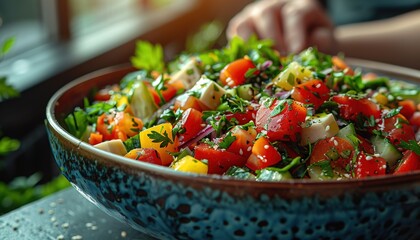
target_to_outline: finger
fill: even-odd
[[[333,27],[331,22],[321,7],[314,1],[308,0],[309,1],[302,0],[304,1],[294,1],[287,5],[283,8],[284,34],[285,41],[287,42],[289,52],[290,51],[296,53],[301,51],[309,45],[309,36],[314,28],[321,27],[325,29],[331,29],[331,33],[333,28]]]
[[[334,33],[327,28],[318,27],[311,32],[309,36],[309,44],[312,46],[316,46],[319,51],[332,55],[337,53],[338,49],[337,41],[336,40],[334,36]]]
[[[243,13],[240,13],[231,20],[228,25],[226,32],[228,39],[232,39],[235,36],[239,36],[245,39],[248,39],[251,35],[255,34],[255,29],[251,18],[247,17],[247,15]]]
[[[283,27],[282,19],[280,16],[280,9],[277,13],[271,9],[259,9],[252,15],[255,21],[253,21],[255,29],[259,37],[263,39],[270,39],[274,41],[275,46],[281,53],[285,53],[287,48],[285,41],[283,37]]]

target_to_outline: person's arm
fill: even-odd
[[[420,9],[400,16],[388,19],[340,26],[335,29],[335,36],[338,43],[338,47],[346,56],[372,60],[389,63],[402,66],[420,69]]]
[[[228,38],[238,35],[246,39],[254,34],[263,39],[271,39],[274,41],[276,48],[285,54],[298,52],[310,45],[317,45],[321,51],[329,51],[335,45],[333,35],[333,25],[322,7],[317,0],[260,0],[249,5],[234,17],[230,22],[226,33]]]

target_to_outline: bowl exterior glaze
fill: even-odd
[[[62,118],[81,102],[91,88],[118,82],[131,68],[112,68],[82,78],[64,87],[53,96],[47,108],[46,126],[53,154],[62,173],[80,193],[110,215],[130,225],[136,229],[159,239],[420,239],[420,173],[369,179],[361,181],[352,180],[340,182],[289,181],[280,183],[241,181],[212,176],[204,176],[179,173],[166,168],[131,160],[101,151],[69,135],[60,124]]]

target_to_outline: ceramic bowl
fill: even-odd
[[[49,101],[46,111],[46,126],[52,151],[56,161],[63,174],[81,194],[110,215],[128,224],[137,230],[159,239],[407,239],[420,239],[420,172],[394,176],[379,177],[361,180],[329,181],[292,180],[281,182],[258,182],[232,179],[208,175],[196,175],[177,172],[167,168],[135,161],[111,154],[93,147],[73,137],[64,129],[62,121],[65,115],[71,112],[93,88],[119,82],[122,77],[133,69],[126,67],[115,67],[96,72],[69,83],[57,92]],[[352,60],[352,64],[391,77],[420,83],[420,72],[413,70],[382,64],[364,61]]]

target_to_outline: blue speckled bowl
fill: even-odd
[[[279,183],[235,180],[212,176],[200,176],[173,171],[167,168],[131,160],[102,151],[80,141],[66,132],[62,125],[62,118],[79,104],[92,88],[118,82],[127,73],[133,69],[126,67],[117,67],[96,72],[75,81],[65,86],[52,97],[47,106],[47,129],[52,151],[57,163],[63,174],[80,193],[110,215],[130,225],[140,231],[160,239],[420,239],[420,172],[397,176],[378,177],[364,180],[330,181],[322,182],[292,180]],[[376,63],[360,61],[352,61],[352,63],[389,76],[420,82],[420,72]]]

